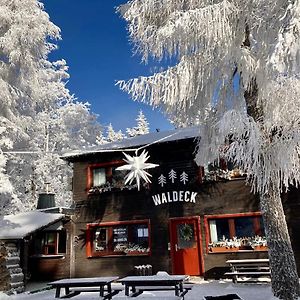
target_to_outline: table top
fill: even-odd
[[[235,260],[227,260],[226,263],[230,264],[247,263],[268,263],[269,261],[269,259],[239,259]]]
[[[75,278],[63,279],[48,283],[48,285],[58,286],[60,285],[79,286],[79,285],[84,286],[95,286],[101,284],[105,284],[110,283],[120,278],[116,276],[112,277],[100,277],[80,278]]]
[[[190,276],[184,275],[154,275],[150,276],[128,276],[120,279],[117,281],[123,283],[138,282],[142,282],[147,283],[147,282],[151,283],[156,282],[164,282],[164,283],[168,282],[172,282],[176,281],[178,282],[186,280]]]

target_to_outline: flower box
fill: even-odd
[[[268,251],[268,247],[266,246],[255,246],[254,248],[247,246],[242,246],[238,247],[208,247],[208,253],[222,253],[231,252],[248,251]]]

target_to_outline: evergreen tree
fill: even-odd
[[[145,116],[142,111],[141,109],[136,120],[138,125],[132,128],[127,128],[126,131],[129,137],[133,137],[139,135],[148,134],[149,132],[149,124]]]
[[[115,131],[111,123],[110,123],[107,128],[107,136],[106,138],[107,142],[112,142],[119,141],[125,138],[125,136],[120,129],[118,132],[115,132]]]
[[[140,110],[138,116],[136,120],[137,122],[137,135],[149,134],[149,124],[145,116],[142,111],[143,110]]]

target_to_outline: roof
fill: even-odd
[[[99,153],[120,151],[124,151],[127,149],[137,148],[142,146],[168,142],[185,139],[196,138],[200,136],[200,127],[187,127],[189,128],[184,128],[168,131],[151,133],[121,140],[121,141],[109,143],[85,149],[79,150],[75,150],[66,153],[62,155],[62,158],[66,160],[84,155]]]
[[[33,211],[12,215],[0,216],[0,239],[21,239],[37,230],[45,227],[58,221],[66,215],[57,213],[53,214],[51,213],[47,213],[37,210]]]

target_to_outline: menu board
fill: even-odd
[[[118,227],[113,229],[113,241],[116,243],[123,242],[127,242],[128,240],[128,232],[127,227]]]

